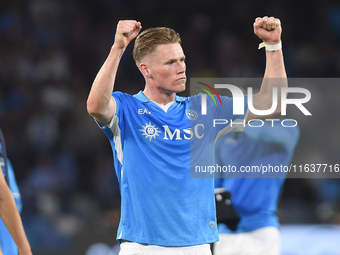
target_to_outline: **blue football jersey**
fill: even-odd
[[[220,125],[213,127],[213,118],[234,120],[243,119],[244,115],[235,117],[232,113],[232,98],[222,97],[222,104],[215,104],[211,98],[207,101],[207,115],[200,116],[201,95],[186,98],[176,96],[175,102],[165,111],[151,101],[141,92],[134,96],[119,92],[113,92],[113,96],[117,105],[116,114],[110,124],[105,126],[100,125],[102,129],[109,139],[113,150],[115,170],[120,184],[121,200],[121,219],[116,239],[163,246],[187,246],[212,243],[218,240],[214,196],[214,180],[205,176],[192,178],[190,174],[191,169],[195,170],[195,164],[214,164],[214,143],[216,138],[228,129],[226,125]]]
[[[287,166],[291,160],[298,141],[300,132],[298,126],[292,127],[285,127],[276,121],[272,128],[272,123],[266,123],[261,127],[255,127],[245,126],[243,133],[233,134],[228,134],[216,143],[216,163],[220,165],[235,165],[238,170],[245,166],[258,166],[262,165],[281,166]],[[270,226],[279,227],[279,221],[276,213],[279,199],[286,174],[278,172],[276,176],[280,178],[261,178],[262,173],[249,173],[250,178],[224,178],[215,179],[216,188],[221,187],[232,193],[231,203],[240,216],[241,220],[238,225],[236,232],[232,232],[223,224],[219,224],[219,232],[224,233],[237,233],[253,231],[259,228]]]

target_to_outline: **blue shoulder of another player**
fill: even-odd
[[[277,144],[283,146],[288,149],[294,149],[298,142],[300,135],[300,129],[298,125],[295,125],[296,123],[289,121],[291,125],[288,124],[288,120],[285,120],[286,125],[282,125],[282,122],[277,121],[273,123],[264,122],[263,126],[259,127],[252,127],[248,125],[244,128],[244,134],[253,139],[260,140],[268,143]]]

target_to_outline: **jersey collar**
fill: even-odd
[[[146,103],[150,101],[143,93],[141,90],[139,93],[134,95],[135,99],[136,98],[143,103]],[[184,101],[184,98],[182,97],[180,97],[176,95],[175,100],[176,102],[180,102]]]

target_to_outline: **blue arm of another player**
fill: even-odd
[[[243,133],[252,139],[261,140],[268,143],[279,144],[284,147],[288,149],[294,149],[298,142],[300,134],[300,130],[298,126],[292,127],[286,127],[281,125],[277,120],[274,124],[265,122],[263,126],[259,127],[252,127],[247,125],[244,129]],[[285,126],[293,126],[294,122],[289,123],[289,121],[285,121]],[[260,125],[253,122],[253,126]]]

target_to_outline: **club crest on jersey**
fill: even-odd
[[[187,109],[186,112],[186,116],[192,121],[196,120],[198,117],[198,113],[196,111],[189,109]]]
[[[143,134],[147,140],[148,137],[151,143],[152,138],[156,139],[157,138],[155,137],[160,135],[158,134],[162,132],[158,130],[159,129],[154,126],[156,125],[152,125],[150,121],[148,125],[146,122],[145,126],[141,126],[144,128],[138,130],[142,132],[142,136]]]

